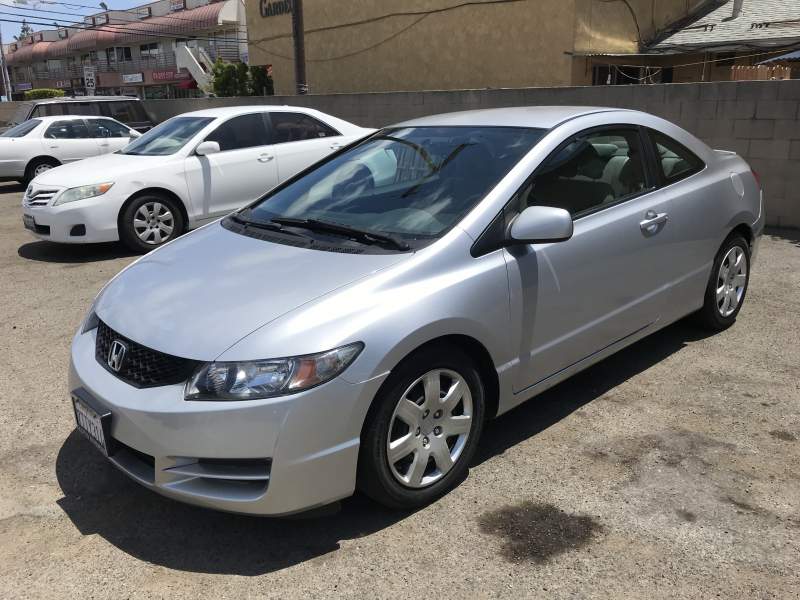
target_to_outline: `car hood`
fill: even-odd
[[[134,341],[156,350],[181,357],[207,361],[213,360],[238,341],[258,328],[310,301],[407,258],[412,254],[350,254],[306,249],[254,239],[226,230],[217,222],[185,236],[138,260],[109,283],[95,303],[95,313],[112,329]]]
[[[36,183],[40,185],[62,187],[73,187],[114,181],[122,177],[142,176],[142,171],[151,167],[163,166],[165,161],[173,156],[141,156],[110,153],[69,163],[47,171],[36,178]]]

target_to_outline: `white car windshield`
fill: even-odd
[[[15,126],[3,132],[0,136],[5,137],[17,138],[25,136],[36,128],[41,122],[39,119],[31,119]]]
[[[282,222],[304,220],[322,221],[373,232],[389,234],[405,240],[438,237],[454,225],[541,139],[546,130],[520,127],[405,127],[380,131],[362,143],[329,160],[299,179],[271,194],[242,213],[241,218],[258,222]]]
[[[179,150],[202,129],[215,119],[208,117],[183,117],[179,116],[170,119],[152,129],[126,147],[120,153],[128,155],[147,155],[152,156],[173,154]]]

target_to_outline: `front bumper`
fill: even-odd
[[[94,243],[118,241],[119,237],[117,226],[118,215],[125,198],[115,198],[113,189],[101,196],[55,206],[51,205],[32,207],[23,203],[23,214],[31,216],[35,220],[36,229],[28,229],[39,239],[61,243]]]
[[[321,386],[298,394],[270,399],[238,402],[201,402],[184,400],[182,384],[142,389],[135,388],[119,380],[97,362],[95,355],[96,330],[74,336],[68,390],[88,393],[99,405],[112,412],[110,435],[120,446],[109,458],[112,463],[141,484],[161,494],[184,502],[232,512],[266,515],[288,514],[324,505],[351,495],[354,491],[361,425],[369,405],[384,377],[353,385],[339,377]],[[226,461],[244,463],[268,466],[267,477],[240,479],[225,474],[217,465]]]

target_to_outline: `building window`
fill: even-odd
[[[58,59],[48,59],[47,62],[47,68],[50,73],[60,73],[63,69],[62,65],[62,61]]]
[[[154,42],[140,45],[140,54],[142,58],[157,57],[160,53],[160,48],[159,44]]]
[[[106,49],[106,57],[109,64],[114,64],[114,63],[130,61],[132,60],[131,47],[117,47],[115,48],[110,48]]]

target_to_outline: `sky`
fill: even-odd
[[[75,3],[59,2],[52,0],[39,1],[33,0],[0,0],[0,19],[19,21],[24,17],[30,21],[52,24],[51,25],[30,23],[34,31],[42,29],[52,29],[54,19],[59,19],[59,24],[64,25],[69,24],[63,21],[81,21],[83,16],[103,11],[99,4],[99,0],[73,0]],[[19,34],[21,23],[0,22],[0,27],[4,45],[14,41],[14,36]],[[148,0],[104,0],[109,9],[124,9],[148,3]],[[57,11],[57,13],[46,11]]]

